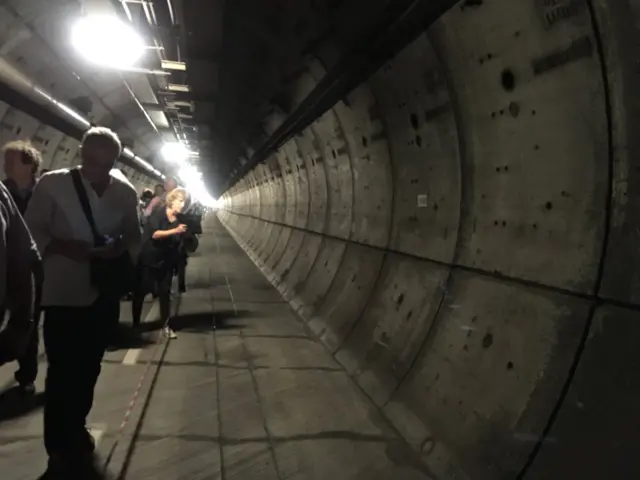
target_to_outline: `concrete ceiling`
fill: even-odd
[[[332,59],[342,55],[390,2],[386,0],[298,0],[294,2],[279,0],[210,0],[157,0],[137,3],[121,0],[0,0],[0,52],[53,94],[89,116],[93,122],[106,125],[117,131],[125,143],[162,170],[169,167],[158,155],[162,142],[179,138],[200,154],[197,160],[211,189],[219,193],[241,165],[245,164],[303,97],[300,80],[307,73],[310,60],[321,54]],[[186,72],[165,69],[166,76],[116,72],[90,64],[75,52],[69,42],[71,24],[83,13],[115,13],[134,25],[152,47],[141,61],[141,68],[160,70],[162,60],[186,63]],[[185,91],[175,91],[170,85],[186,85]],[[323,43],[330,37],[330,47]]]
[[[43,0],[0,0],[0,54],[57,97],[89,117],[94,123],[108,126],[117,131],[124,143],[160,169],[168,167],[158,154],[163,142],[176,139],[176,130],[172,124],[172,111],[168,114],[167,104],[162,102],[158,92],[165,89],[167,83],[175,83],[173,75],[164,77],[131,72],[120,72],[92,65],[78,55],[71,46],[69,33],[74,22],[82,15],[97,13],[118,14],[126,20],[130,20],[143,35],[149,45],[156,45],[160,48],[149,49],[141,61],[141,68],[159,70],[161,58],[175,53],[175,45],[168,46],[153,43],[162,37],[156,31],[161,27],[150,27],[144,13],[143,4],[104,0],[61,0],[54,2]]]
[[[188,78],[193,90],[183,98],[194,100],[196,109],[195,117],[204,167],[209,167],[205,174],[214,190],[221,190],[232,175],[266,140],[274,117],[285,118],[300,100],[300,80],[307,73],[309,62],[326,39],[332,39],[329,51],[323,52],[330,57],[342,56],[390,3],[390,0],[298,0],[294,2],[281,0],[236,0],[232,2],[212,1],[205,5],[197,0],[181,0],[186,37]]]

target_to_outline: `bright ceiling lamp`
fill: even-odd
[[[178,163],[182,163],[187,159],[189,155],[189,151],[183,144],[179,143],[165,143],[162,148],[161,153],[165,160],[171,162]]]
[[[94,63],[113,68],[130,68],[142,57],[146,49],[145,43],[131,26],[114,16],[104,15],[98,15],[80,18],[72,28],[71,37],[72,45],[88,60]]]

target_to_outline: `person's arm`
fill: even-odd
[[[172,229],[164,230],[162,220],[165,216],[165,209],[161,208],[155,210],[146,222],[143,237],[143,241],[146,241],[150,239],[158,240],[180,234],[186,230],[186,226],[182,225]]]
[[[35,296],[34,271],[40,258],[30,233],[15,204],[3,184],[0,188],[0,206],[1,214],[0,226],[2,230],[0,237],[0,263],[3,276],[1,280],[6,286],[2,302],[10,312],[10,318],[7,326],[0,336],[0,364],[20,356],[26,347],[32,326]]]
[[[166,238],[171,236],[178,235],[184,232],[186,232],[187,228],[185,224],[181,224],[175,228],[167,230],[155,230],[152,235],[152,238],[155,240]]]
[[[162,200],[161,197],[155,196],[157,197],[152,198],[147,206],[144,211],[144,215],[147,217],[150,217],[154,211],[156,207],[160,204],[161,200]]]
[[[138,209],[138,199],[135,191],[131,190],[126,202],[123,222],[122,243],[122,247],[123,251],[129,251],[134,259],[137,257],[140,249],[142,235],[140,227],[140,219]]]
[[[43,258],[52,246],[54,250],[56,245],[52,245],[53,239],[50,233],[50,229],[54,211],[54,202],[48,190],[49,178],[44,177],[34,187],[30,201],[24,216],[25,221],[38,248]]]

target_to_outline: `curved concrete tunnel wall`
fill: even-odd
[[[546,25],[534,2],[493,1],[474,7],[457,6],[374,75],[227,192],[219,216],[234,237],[427,464],[436,478],[475,479],[640,478],[640,465],[635,450],[640,423],[637,407],[640,403],[640,287],[638,146],[636,44],[635,12],[626,1],[579,2]],[[326,61],[313,59],[298,91],[303,97],[326,72]]]
[[[0,149],[8,142],[15,140],[30,140],[34,146],[40,150],[43,160],[41,168],[51,170],[63,168],[70,168],[79,164],[78,150],[80,142],[75,138],[68,136],[22,111],[12,107],[4,102],[0,101]],[[153,187],[158,181],[120,162],[116,162],[116,168],[120,169],[139,192],[146,188]],[[0,167],[0,180],[5,178],[4,170]]]

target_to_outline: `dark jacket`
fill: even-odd
[[[142,246],[139,260],[142,265],[149,267],[167,269],[172,269],[176,267],[179,261],[180,253],[181,236],[177,235],[167,237],[160,239],[153,239],[153,234],[159,230],[169,230],[178,226],[180,221],[170,222],[166,214],[166,209],[155,208],[145,223],[142,239]]]
[[[23,192],[20,192],[15,182],[11,179],[7,178],[3,182],[9,192],[17,207],[20,214],[24,216],[26,210],[29,202],[31,198],[32,194],[33,187],[30,189]]]

